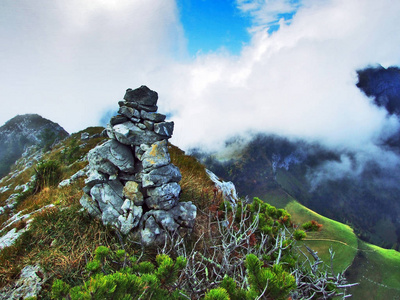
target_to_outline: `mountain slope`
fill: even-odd
[[[69,185],[50,186],[33,195],[28,192],[21,192],[18,186],[29,181],[34,171],[32,167],[19,173],[18,169],[24,169],[24,165],[18,164],[15,172],[8,175],[0,183],[0,188],[7,186],[8,190],[0,194],[0,206],[4,205],[11,197],[12,193],[17,193],[15,209],[3,212],[0,216],[1,225],[0,238],[13,231],[21,234],[14,244],[0,250],[0,279],[1,285],[15,281],[24,266],[37,264],[41,265],[47,281],[43,286],[42,296],[46,299],[54,278],[61,278],[71,285],[81,284],[87,274],[84,266],[98,245],[106,245],[119,250],[120,241],[110,228],[106,227],[83,212],[79,203],[84,183],[82,178],[78,178]],[[383,299],[388,295],[393,295],[400,273],[392,265],[391,274],[387,275],[385,267],[375,268],[373,277],[370,269],[366,268],[366,263],[361,256],[366,253],[369,262],[375,265],[389,266],[397,263],[399,256],[397,251],[388,252],[380,248],[363,243],[358,244],[357,239],[351,228],[317,214],[298,203],[276,184],[265,194],[265,200],[278,207],[285,207],[290,213],[294,222],[299,225],[311,219],[323,224],[322,230],[317,232],[309,232],[307,237],[302,243],[311,247],[324,261],[329,263],[329,249],[332,245],[335,252],[334,273],[339,272],[352,265],[348,272],[353,282],[361,282],[360,295],[369,287],[367,279],[388,287],[379,289],[376,299]],[[210,208],[214,209],[214,204],[219,202],[213,183],[208,177],[203,166],[193,157],[187,155],[179,149],[171,145],[169,149],[172,161],[181,171],[182,201],[195,201],[200,210],[205,212]],[[62,172],[61,180],[69,178],[87,165],[85,154],[105,138],[97,136],[104,128],[89,128],[83,131],[72,135],[67,139],[54,146],[52,150],[43,154],[41,159],[45,161],[59,161]],[[201,213],[198,217],[195,235],[199,235],[208,222],[207,214]],[[85,140],[79,139],[82,132],[87,132],[92,138]],[[374,249],[377,256],[370,252],[363,251],[365,247]],[[125,247],[136,249],[135,244],[130,241]],[[356,294],[357,289],[353,288],[350,292]],[[369,299],[364,297],[354,299]]]
[[[18,159],[29,146],[36,145],[40,147],[47,147],[54,143],[54,141],[64,139],[68,134],[61,126],[36,114],[27,114],[25,115],[19,115],[7,121],[4,125],[0,127],[0,154],[0,178],[7,174],[10,170],[11,165]]]

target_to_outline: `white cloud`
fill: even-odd
[[[382,63],[388,65],[399,64],[400,37],[393,29],[399,26],[400,3],[389,1],[339,1],[307,1],[299,8],[290,25],[283,24],[278,32],[268,35],[264,29],[254,33],[252,43],[244,49],[239,57],[218,53],[198,57],[196,61],[183,67],[180,71],[184,75],[178,80],[180,88],[176,93],[165,91],[180,113],[177,125],[179,135],[176,140],[185,147],[207,142],[209,146],[220,145],[226,136],[250,132],[269,132],[321,141],[332,146],[359,148],[372,141],[384,130],[393,132],[399,128],[397,118],[387,118],[384,111],[374,106],[370,102],[355,86],[357,80],[355,70],[371,64]]]
[[[173,0],[117,0],[51,0],[38,0],[33,2],[29,0],[3,0],[0,4],[0,64],[1,68],[0,77],[1,100],[0,105],[0,124],[17,114],[30,113],[38,113],[61,124],[70,132],[77,131],[91,125],[96,125],[105,109],[115,108],[117,102],[123,95],[126,88],[138,86],[147,82],[151,74],[179,54],[184,48],[183,30],[179,22],[176,4]]]
[[[200,55],[193,61],[185,54],[185,39],[176,4],[173,0],[86,0],[54,1],[2,0],[0,4],[0,39],[5,42],[0,45],[0,98],[0,124],[18,113],[38,113],[59,123],[71,132],[96,124],[102,114],[109,109],[117,109],[117,102],[128,87],[134,88],[145,84],[159,93],[160,113],[172,113],[176,128],[172,142],[185,149],[196,146],[214,148],[222,145],[226,138],[239,134],[266,132],[318,141],[334,147],[358,149],[372,143],[384,132],[394,132],[399,126],[396,118],[387,118],[384,111],[374,106],[356,87],[356,69],[378,63],[387,66],[400,64],[400,35],[396,32],[400,25],[400,2],[388,0],[374,1],[304,0],[299,8],[290,1],[238,1],[239,8],[254,18],[251,43],[237,56],[230,55],[226,50]],[[264,27],[281,13],[289,13],[298,8],[290,24],[282,22],[279,30],[268,36]]]

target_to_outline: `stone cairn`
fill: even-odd
[[[126,234],[133,232],[139,234],[144,245],[164,243],[167,234],[193,228],[196,215],[196,207],[190,202],[179,202],[181,173],[177,167],[172,164],[166,143],[173,134],[174,122],[165,122],[166,116],[157,112],[157,106],[158,94],[144,85],[139,88],[127,90],[123,101],[119,101],[119,110],[117,116],[112,117],[106,129],[106,133],[110,139],[93,149],[88,154],[89,168],[85,182],[84,194],[80,201],[81,205],[93,216],[101,218],[103,224],[115,226],[121,233]]]

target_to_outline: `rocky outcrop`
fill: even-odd
[[[133,90],[128,88],[123,100],[118,102],[120,107],[117,116],[112,117],[106,129],[109,140],[93,149],[88,153],[89,168],[81,204],[90,214],[101,219],[103,223],[114,226],[124,234],[132,232],[139,233],[143,243],[147,245],[164,242],[166,237],[169,233],[193,228],[196,212],[196,208],[191,202],[179,203],[181,173],[177,167],[171,164],[167,141],[173,135],[174,123],[165,121],[166,116],[157,112],[158,94],[145,86]]]
[[[31,298],[29,299],[36,299],[39,294],[46,279],[45,274],[40,266],[36,265],[29,265],[22,269],[22,270],[19,278],[12,287],[7,287],[3,288],[0,292],[0,298],[3,299],[15,300]]]
[[[48,148],[55,142],[65,138],[69,135],[61,126],[36,114],[27,114],[25,115],[19,115],[7,121],[4,125],[0,127],[0,178],[9,173],[11,167],[23,154],[29,147],[36,146],[35,149],[40,148]]]

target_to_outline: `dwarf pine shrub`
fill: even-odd
[[[95,251],[94,259],[86,265],[86,269],[92,274],[88,280],[82,285],[76,286],[72,288],[61,280],[55,280],[52,287],[51,295],[52,299],[127,299],[187,299],[184,293],[176,288],[175,284],[181,271],[186,264],[186,259],[182,257],[178,257],[174,260],[165,254],[157,255],[156,260],[157,267],[149,261],[139,262],[135,257],[127,260],[128,264],[126,267],[125,264],[125,258],[122,263],[122,256],[126,255],[125,250],[119,250],[113,254],[106,246],[99,246]],[[111,264],[116,264],[120,267],[118,269],[110,268]],[[120,258],[120,263],[118,263],[113,258]]]

